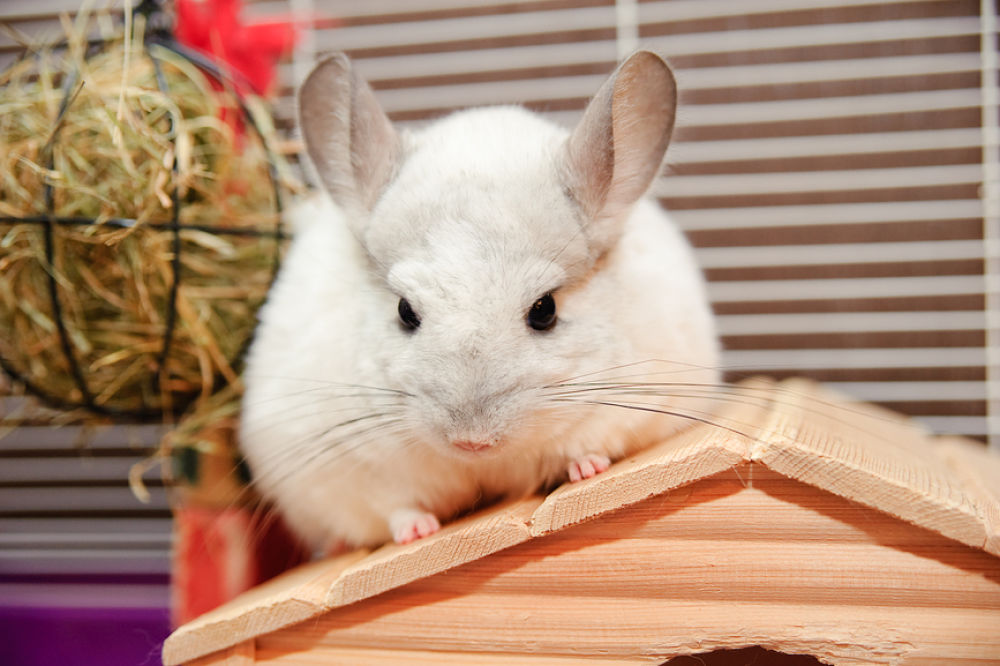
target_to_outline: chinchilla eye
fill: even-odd
[[[412,331],[418,328],[421,322],[420,318],[414,311],[408,301],[404,298],[400,298],[398,305],[398,313],[401,324],[407,331]]]
[[[545,331],[551,329],[555,324],[557,319],[556,314],[556,305],[551,292],[542,296],[535,301],[528,312],[526,317],[528,325],[533,329],[539,331]]]

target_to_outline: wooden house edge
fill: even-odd
[[[639,480],[651,482],[650,486],[616,488],[616,475],[600,476],[569,488],[588,486],[592,489],[586,493],[556,491],[544,498],[536,496],[510,501],[445,526],[439,533],[407,545],[388,544],[373,552],[358,551],[345,563],[344,557],[324,561],[330,570],[304,579],[290,571],[263,585],[272,589],[281,587],[283,579],[288,579],[287,591],[255,596],[260,600],[251,604],[251,591],[177,629],[165,641],[161,657],[165,666],[182,664],[328,612],[510,548],[525,541],[550,534],[601,515],[704,479],[748,461],[725,446],[698,450],[686,459],[671,461],[689,471],[681,476],[670,462],[644,466]],[[610,487],[617,500],[588,502],[587,497],[601,498]],[[322,595],[316,586],[332,580]],[[324,563],[314,563],[308,567],[322,567]]]
[[[832,475],[809,473],[797,458],[811,455],[790,442],[772,441],[763,446],[753,445],[753,438],[719,434],[694,439],[686,446],[658,447],[616,464],[611,470],[579,484],[564,485],[543,498],[537,496],[506,502],[448,525],[437,534],[405,546],[389,544],[373,552],[360,551],[310,566],[330,568],[306,581],[285,574],[264,585],[276,591],[268,596],[255,595],[256,604],[246,594],[176,630],[165,642],[162,655],[165,666],[173,666],[237,645],[264,633],[268,633],[496,553],[526,541],[550,534],[743,465],[759,465],[779,474],[1000,557],[1000,534],[992,517],[965,505],[943,506],[911,489],[901,488],[886,477],[829,458],[822,462],[838,467]],[[888,506],[883,493],[858,491],[859,488],[881,488],[902,494]],[[995,492],[979,487],[977,491],[995,511],[1000,504]],[[933,505],[943,513],[939,520],[927,521],[926,506]],[[982,479],[963,479],[969,484],[982,486]]]

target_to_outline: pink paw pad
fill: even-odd
[[[576,482],[593,477],[607,470],[610,466],[610,459],[606,456],[595,454],[588,454],[569,463],[568,468],[568,474],[570,482]]]
[[[440,524],[437,518],[433,514],[427,513],[414,513],[393,527],[393,537],[395,542],[401,544],[407,544],[435,533],[440,530]]]
[[[323,552],[325,557],[329,558],[341,555],[349,551],[350,549],[346,541],[338,539],[328,543]]]

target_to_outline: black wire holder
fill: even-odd
[[[240,79],[237,72],[223,72],[215,61],[177,42],[161,21],[158,25],[153,19],[158,17],[159,5],[155,0],[147,0],[134,10],[150,17],[151,32],[146,35],[144,53],[152,61],[159,91],[169,96],[169,86],[163,73],[160,61],[149,47],[154,46],[166,49],[191,62],[233,94],[242,118],[259,138],[268,159],[268,174],[274,195],[276,222],[273,230],[222,227],[193,224],[180,224],[181,201],[176,187],[171,191],[172,213],[170,221],[142,222],[143,227],[171,231],[172,256],[170,286],[161,348],[157,356],[156,368],[150,379],[153,389],[158,392],[161,375],[168,361],[177,323],[176,301],[181,279],[182,230],[196,230],[215,234],[245,237],[273,238],[274,246],[270,283],[274,280],[280,264],[283,240],[288,239],[280,221],[283,205],[277,157],[249,109],[246,100],[236,87],[227,84]],[[74,383],[81,396],[80,402],[71,401],[45,390],[16,369],[8,359],[0,355],[0,369],[16,382],[51,406],[63,410],[83,408],[92,413],[117,420],[136,422],[158,421],[175,417],[184,411],[200,393],[172,394],[169,406],[126,409],[97,403],[74,351],[64,320],[55,271],[55,229],[60,226],[82,226],[96,224],[96,220],[83,217],[60,217],[55,215],[54,189],[50,180],[46,178],[43,193],[47,215],[19,217],[0,216],[0,223],[25,223],[42,226],[47,276],[48,296],[62,351]],[[71,106],[80,71],[69,71],[63,83],[63,94],[55,128],[46,147],[48,154],[47,166],[50,171],[54,168],[54,145],[65,114]],[[229,364],[240,372],[252,335],[248,337]],[[111,218],[101,221],[103,225],[129,228],[141,225],[136,219]],[[107,42],[100,40],[88,43],[87,58]],[[225,384],[225,378],[217,373],[212,390],[217,390]],[[179,172],[176,152],[171,169],[175,175]]]

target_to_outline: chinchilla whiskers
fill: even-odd
[[[285,442],[282,446],[275,449],[275,456],[282,455],[293,457],[316,448],[328,448],[344,441],[350,441],[355,437],[362,435],[386,422],[398,419],[398,415],[393,412],[373,412],[357,416],[329,425],[323,425],[292,442]],[[271,462],[275,458],[269,458],[266,462]]]
[[[565,244],[552,256],[550,258],[545,270],[547,270],[556,264],[556,262],[559,258],[578,238],[584,234],[584,228],[581,224]],[[574,268],[584,260],[569,265],[569,268]]]
[[[582,381],[571,379],[551,384],[542,388],[547,390],[574,391],[582,393],[613,388],[636,392],[649,391],[651,395],[661,395],[665,397],[679,395],[678,390],[699,391],[703,397],[723,399],[723,394],[737,395],[746,398],[759,397],[770,402],[781,402],[781,398],[802,399],[812,404],[854,415],[867,415],[879,420],[893,421],[893,419],[880,417],[842,402],[832,402],[819,397],[813,392],[796,391],[785,386],[770,384],[766,385],[736,384],[725,382],[700,382],[640,381],[641,379],[679,372],[671,370],[646,372]],[[651,360],[628,364],[590,373],[580,377],[591,377],[619,369],[649,363],[677,363],[670,361]],[[809,410],[808,405],[799,405],[804,409]]]
[[[324,438],[335,438],[348,437],[361,430],[378,425],[381,420],[399,416],[397,411],[386,411],[370,412],[358,415],[357,411],[353,411],[355,415],[335,423],[323,423],[309,431],[300,434],[299,438],[294,440],[278,442],[272,451],[272,456],[263,461],[269,464],[279,456],[285,455],[292,456],[298,455],[302,451],[315,446],[316,442]]]
[[[683,411],[665,408],[656,404],[634,403],[617,401],[568,397],[562,398],[550,398],[552,402],[591,407],[610,407],[651,413],[678,418],[719,428],[744,437],[755,439],[748,431],[754,428],[753,424],[738,423],[738,425],[745,426],[747,431],[741,430],[720,422],[715,414],[699,410],[687,410]]]
[[[610,384],[621,385],[628,384],[655,387],[686,387],[690,389],[704,389],[707,397],[715,397],[718,391],[728,391],[746,396],[752,393],[759,393],[771,402],[790,404],[782,399],[809,401],[809,405],[798,401],[797,406],[808,412],[819,413],[811,405],[853,416],[860,416],[874,420],[889,423],[897,422],[895,418],[878,415],[869,410],[856,408],[849,403],[825,400],[814,392],[798,391],[783,385],[770,385],[735,384],[727,382],[649,382],[649,378],[685,373],[694,370],[705,370],[717,372],[726,372],[754,370],[737,366],[713,365],[704,365],[681,361],[657,358],[625,363],[572,377],[545,387],[553,389],[580,386]],[[629,374],[611,374],[620,371],[645,366],[665,366],[666,369],[641,371]],[[788,369],[798,369],[796,365],[789,365]],[[824,411],[827,417],[834,418],[828,411]],[[782,370],[776,365],[773,370]],[[840,422],[849,425],[847,421]]]
[[[386,413],[374,413],[344,421],[310,434],[287,446],[277,450],[273,456],[269,456],[264,465],[259,465],[263,470],[260,474],[272,482],[280,482],[303,469],[307,469],[316,464],[328,464],[371,442],[375,437],[387,434],[400,427],[406,419]],[[342,428],[357,425],[374,419],[374,422],[342,432],[337,432]],[[329,437],[336,432],[336,437]]]
[[[637,398],[653,398],[710,401],[720,403],[747,404],[765,406],[772,401],[765,392],[757,395],[740,390],[736,387],[724,384],[714,385],[705,385],[688,383],[640,382],[619,383],[615,382],[575,382],[570,384],[551,385],[544,388],[541,395],[547,399],[605,399],[612,400],[632,397]]]
[[[293,442],[281,442],[282,446],[276,446],[259,467],[271,470],[284,468],[288,462],[299,464],[302,455],[313,451],[317,439],[335,434],[345,441],[373,432],[388,425],[402,420],[398,415],[400,410],[389,410],[364,415],[344,420],[309,433]],[[252,431],[259,433],[273,426],[280,425],[284,422],[299,420],[301,415],[293,415],[284,420],[270,421],[260,428]],[[325,408],[324,413],[332,414],[337,412],[349,411],[349,407],[338,409]],[[228,474],[235,478],[239,475],[239,466],[234,465]],[[249,492],[249,488],[240,494],[236,501],[241,500]],[[360,424],[364,424],[361,428],[356,427],[347,432],[340,431]],[[375,423],[364,423],[374,419]],[[266,473],[258,469],[257,474]],[[244,427],[240,432],[248,432]],[[287,412],[281,414],[286,417]]]
[[[710,365],[660,358],[653,358],[620,364],[566,378],[556,383],[574,383],[588,378],[603,379],[609,381],[618,381],[688,373],[695,371],[754,373],[767,377],[767,372],[751,366],[725,365]],[[769,365],[770,371],[799,370],[800,366],[793,364],[786,366],[779,364]],[[610,374],[632,369],[638,369],[633,374]]]
[[[338,382],[315,378],[305,377],[295,377],[283,375],[272,375],[256,373],[250,377],[245,378],[249,378],[276,380],[306,384],[318,385],[318,387],[325,387],[331,389],[345,389],[364,390],[379,394],[384,393],[389,394],[389,393],[407,397],[413,397],[413,394],[401,389],[361,384]]]
[[[543,390],[548,391],[555,395],[568,395],[594,393],[603,393],[615,391],[638,394],[645,393],[667,397],[678,395],[682,390],[690,397],[694,395],[705,397],[732,395],[748,395],[755,387],[741,387],[726,383],[663,382],[645,381],[590,381],[588,382],[568,382],[544,386]],[[760,387],[759,392],[765,393],[770,390]]]
[[[346,396],[318,396],[318,400],[305,402],[299,401],[295,405],[283,409],[272,417],[258,418],[251,422],[246,421],[242,424],[241,433],[248,434],[261,434],[288,424],[308,416],[316,414],[333,415],[358,411],[358,405],[352,402]],[[366,403],[384,410],[401,407],[406,401],[396,396],[383,396],[376,400],[366,399]],[[346,403],[338,404],[339,400],[347,400]]]
[[[341,455],[350,451],[371,441],[373,435],[383,435],[403,419],[397,418],[384,418],[384,414],[371,414],[368,419],[383,419],[343,434],[343,440],[339,442],[329,442],[324,446],[314,447],[317,435],[305,437],[286,448],[279,448],[264,461],[263,471],[258,470],[257,474],[232,502],[237,504],[250,494],[253,488],[260,483],[262,477],[275,483],[280,483],[315,462],[322,462],[321,457],[332,451],[340,451]],[[328,434],[338,426],[356,425],[366,419],[355,418],[325,429]],[[346,451],[341,447],[349,442],[351,447]],[[235,466],[231,473],[235,475],[238,470]],[[270,507],[263,507],[264,512],[270,511]]]
[[[395,437],[397,433],[405,430],[404,419],[391,419],[351,433],[338,440],[325,442],[303,460],[296,462],[296,466],[301,465],[308,467],[315,465],[327,465],[339,460],[359,449],[372,443],[377,437],[390,435]],[[338,473],[352,473],[353,469],[346,467],[339,467]],[[354,463],[358,465],[364,464],[359,460]],[[343,460],[337,464],[343,465]]]
[[[299,390],[284,392],[261,399],[243,403],[254,406],[263,405],[290,398],[307,396],[311,397],[316,396],[322,398],[347,399],[352,398],[379,399],[394,399],[399,400],[413,396],[409,394],[392,392],[380,392],[373,390],[366,390],[350,387],[343,387],[339,390],[334,390],[329,387],[322,386]]]
[[[608,373],[651,365],[669,366],[669,369],[653,371],[645,370],[639,373],[617,377],[605,377],[605,379],[625,379],[633,377],[646,377],[659,374],[675,374],[687,372],[694,370],[704,370],[721,371],[726,369],[719,366],[708,366],[664,359],[646,359],[642,360],[624,363],[594,371],[566,378],[559,383],[572,383],[586,378],[602,376]]]
[[[848,428],[861,429],[866,435],[889,441],[882,434],[864,426],[864,422],[896,424],[898,419],[891,416],[884,416],[866,409],[841,402],[832,402],[809,392],[798,391],[784,387],[772,385],[760,386],[718,383],[670,382],[632,382],[590,381],[586,382],[568,382],[546,386],[543,394],[550,399],[605,398],[609,401],[618,400],[631,396],[647,398],[651,397],[668,399],[675,398],[686,400],[706,400],[718,403],[743,404],[764,407],[771,405],[791,406],[809,415],[820,416]]]

